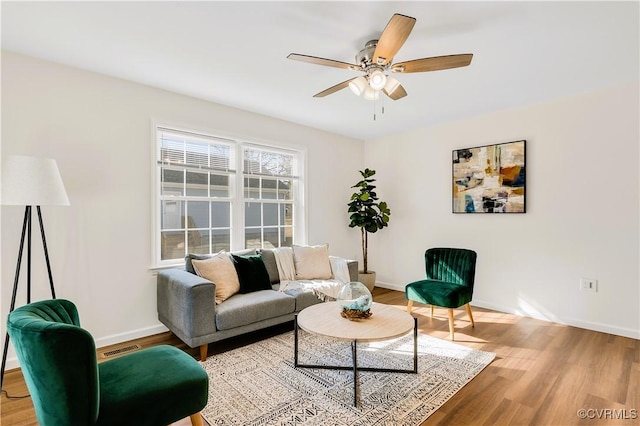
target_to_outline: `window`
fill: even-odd
[[[302,191],[300,172],[303,153],[273,147],[243,143],[236,141],[157,127],[155,195],[156,227],[154,234],[156,238],[154,257],[157,265],[174,264],[183,260],[187,253],[203,254],[247,248],[291,246],[302,221],[297,219]]]
[[[243,177],[245,224],[245,248],[252,248],[291,246],[293,241],[294,191],[296,178],[294,174],[295,158],[294,154],[276,152],[272,150],[252,147],[243,149]]]

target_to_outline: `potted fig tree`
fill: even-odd
[[[349,227],[353,228],[356,227],[360,228],[361,234],[361,242],[363,262],[363,269],[359,271],[359,280],[364,283],[371,292],[374,288],[376,279],[375,271],[369,271],[368,266],[368,234],[374,233],[383,228],[388,226],[390,211],[386,202],[380,201],[375,191],[376,186],[372,184],[377,180],[373,178],[376,172],[368,168],[363,171],[359,171],[363,179],[351,187],[358,188],[357,192],[353,193],[348,204],[348,211],[350,215],[350,220]]]

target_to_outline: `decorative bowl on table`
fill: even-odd
[[[369,318],[372,314],[370,309],[373,302],[372,294],[365,285],[360,282],[355,281],[344,284],[337,296],[337,301],[342,308],[341,315],[343,317],[353,321]]]

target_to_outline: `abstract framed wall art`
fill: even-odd
[[[526,213],[525,184],[526,180],[525,165],[526,140],[454,150],[452,166],[453,184],[453,213]]]

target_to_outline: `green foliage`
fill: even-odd
[[[391,212],[386,202],[380,201],[375,190],[376,186],[372,184],[377,179],[371,178],[377,173],[373,170],[367,168],[363,171],[359,171],[363,179],[351,187],[358,188],[358,192],[353,193],[348,204],[348,211],[350,214],[350,220],[349,227],[353,228],[357,227],[361,229],[362,236],[363,268],[364,273],[368,273],[368,261],[367,257],[368,245],[367,233],[374,233],[383,228],[388,226],[389,218]]]

